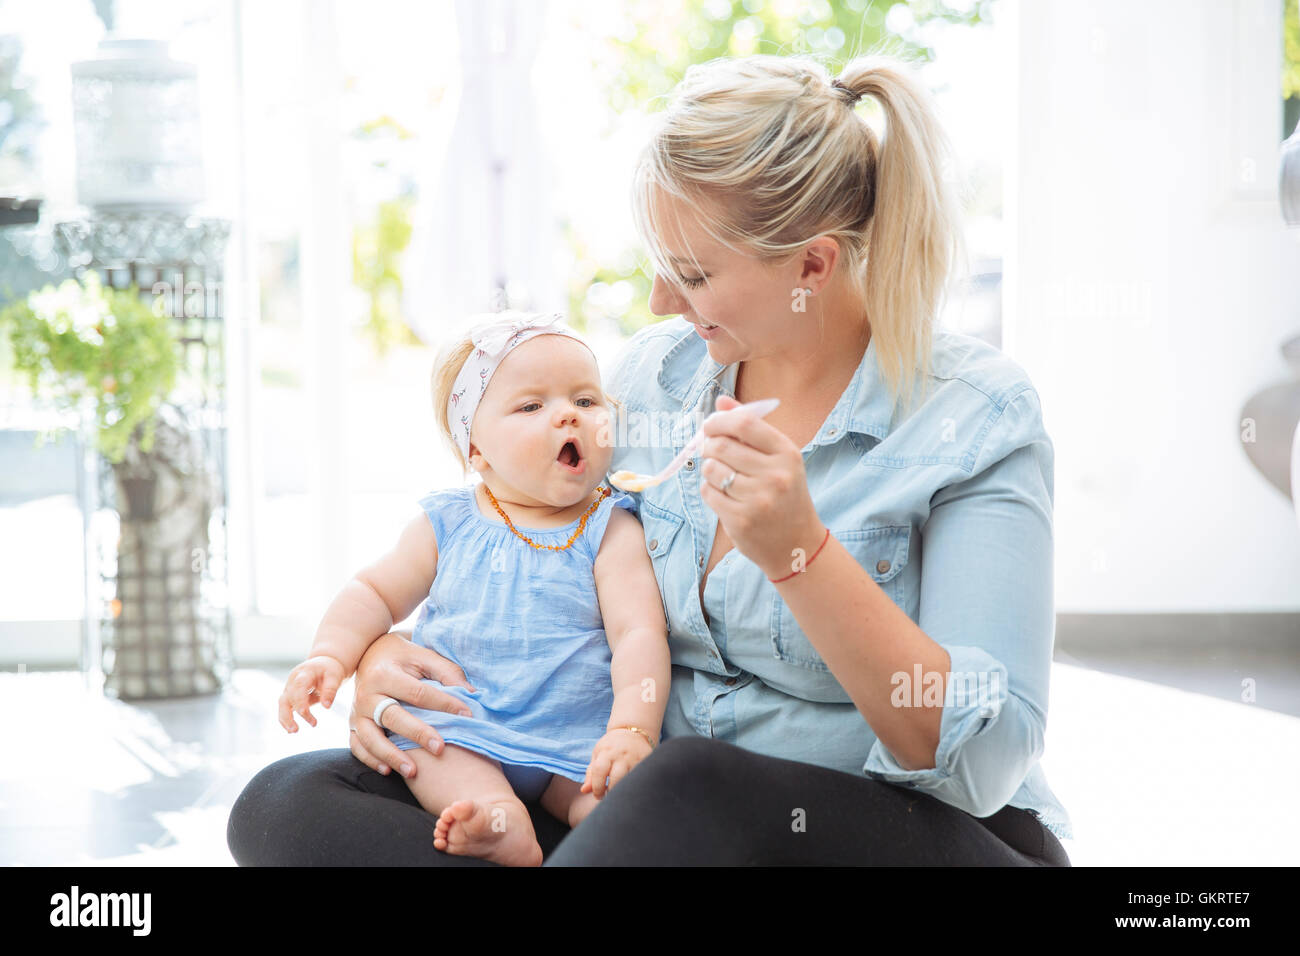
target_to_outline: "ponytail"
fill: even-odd
[[[866,229],[867,260],[863,296],[883,375],[896,395],[904,391],[912,401],[918,370],[922,382],[928,385],[933,326],[943,306],[950,271],[964,252],[958,202],[943,172],[952,150],[928,90],[897,60],[886,56],[870,56],[851,61],[837,79],[854,96],[872,97],[882,107],[885,129],[876,164],[873,211]]]

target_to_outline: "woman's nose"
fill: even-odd
[[[660,275],[656,273],[652,285],[651,293],[648,302],[648,306],[651,312],[657,315],[677,315],[683,313],[685,301],[673,284],[663,279]]]

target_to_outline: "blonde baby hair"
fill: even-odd
[[[463,474],[468,477],[471,468],[454,437],[448,415],[448,404],[457,376],[475,347],[471,337],[473,329],[462,322],[460,330],[448,336],[439,350],[431,376],[432,399],[436,422],[440,436],[450,449],[461,466]],[[606,401],[616,409],[621,409],[621,403],[608,392],[604,392]]]

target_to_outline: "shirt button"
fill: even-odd
[[[694,459],[689,459],[685,462],[684,467],[688,470],[693,470],[695,466]]]
[[[658,539],[652,539],[649,543],[649,549],[652,551],[656,550],[658,546]]]
[[[705,560],[703,556],[701,556],[698,560],[698,566],[703,567],[704,562]]]
[[[734,685],[736,682],[736,678],[732,677],[728,677],[724,682],[725,685],[730,686]]]
[[[891,564],[889,560],[883,559],[877,562],[876,568],[877,572],[883,574],[889,571]]]
[[[837,428],[830,428],[827,432],[827,436],[834,436],[837,432]]]

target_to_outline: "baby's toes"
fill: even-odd
[[[449,806],[443,812],[443,816],[450,814],[450,819],[458,819],[462,823],[474,816],[474,810],[478,810],[478,805],[472,800],[459,800]]]
[[[472,820],[478,809],[476,801],[465,799],[451,803],[445,811],[442,818],[448,820],[448,826],[456,822],[464,824]]]

